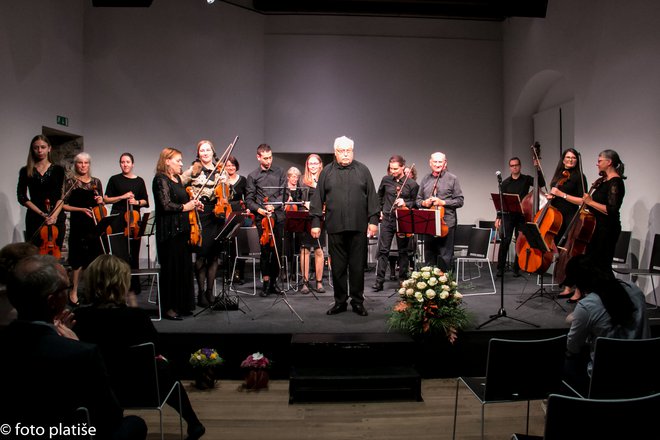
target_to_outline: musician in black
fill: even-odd
[[[405,207],[409,209],[414,209],[419,188],[418,184],[410,178],[406,178],[404,171],[405,159],[399,155],[394,155],[389,160],[389,174],[383,177],[378,190],[378,194],[381,211],[381,219],[379,236],[376,280],[372,287],[373,291],[382,291],[392,242],[396,234],[398,252],[399,270],[398,276],[400,281],[406,279],[410,263],[408,251],[411,238],[397,235],[396,217],[395,209]]]
[[[464,205],[464,198],[457,176],[447,171],[447,162],[445,154],[440,152],[436,152],[432,154],[429,162],[432,172],[424,177],[420,183],[417,198],[417,207],[424,209],[432,209],[439,206],[444,206],[444,221],[448,228],[448,232],[445,237],[428,235],[424,236],[424,257],[426,265],[437,265],[441,270],[446,271],[451,270],[453,263],[454,237],[457,221],[456,210]]]
[[[266,217],[274,234],[269,239],[267,244],[261,246],[261,257],[260,262],[263,281],[263,285],[260,296],[264,297],[271,293],[280,293],[281,291],[276,283],[280,268],[279,256],[281,249],[281,239],[283,231],[284,213],[282,204],[283,198],[283,193],[286,183],[285,175],[279,167],[272,166],[273,157],[271,146],[262,143],[257,149],[257,159],[259,163],[259,167],[248,175],[245,201],[248,209],[255,214],[255,220],[260,237],[263,235],[262,220]]]
[[[347,302],[350,290],[351,305],[354,312],[361,316],[367,316],[368,313],[364,306],[364,268],[366,264],[367,242],[368,236],[376,236],[379,207],[375,188],[370,171],[364,164],[353,160],[354,141],[343,136],[336,139],[334,144],[335,160],[324,168],[319,177],[316,189],[310,203],[310,214],[312,223],[311,236],[315,239],[320,238],[324,204],[326,206],[325,215],[325,225],[328,235],[328,248],[331,259],[335,302],[334,306],[326,312],[329,316],[347,311]]]
[[[501,239],[498,255],[497,276],[503,276],[505,269],[509,247],[513,237],[517,235],[520,227],[525,221],[524,216],[520,213],[509,213],[505,212],[503,217],[498,210],[495,226],[499,231]],[[534,184],[534,180],[532,176],[526,175],[521,173],[521,160],[517,157],[512,157],[509,161],[509,167],[511,172],[510,176],[502,181],[501,190],[503,194],[517,194],[521,200],[527,195]],[[517,254],[511,267],[515,278],[520,276]]]

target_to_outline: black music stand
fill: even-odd
[[[494,206],[502,219],[505,213],[522,213],[522,209],[520,203],[520,199],[518,195],[504,194],[501,191],[501,178],[499,178],[499,192],[491,194]],[[504,278],[503,274],[500,278],[500,307],[496,314],[490,315],[489,319],[476,327],[478,329],[500,318],[507,318],[513,320],[539,328],[540,326],[531,322],[510,316],[508,316],[504,306]],[[542,239],[541,242],[545,245]],[[531,223],[535,226],[537,224]]]
[[[147,250],[147,259],[148,269],[151,269],[150,244],[150,239],[155,233],[155,215],[151,217],[151,212],[147,212],[143,214],[142,221],[140,227],[139,236],[147,238],[146,246]]]
[[[232,212],[227,218],[223,227],[214,240],[218,241],[222,250],[222,263],[221,265],[222,281],[220,294],[216,296],[213,302],[194,315],[195,317],[207,310],[223,310],[227,312],[231,310],[238,310],[245,314],[246,312],[238,306],[241,298],[236,294],[232,299],[227,292],[227,288],[230,248],[238,232],[243,221],[243,217]],[[230,322],[229,313],[227,315],[228,324]],[[247,304],[244,305],[251,310]]]
[[[297,233],[305,233],[311,234],[311,218],[308,211],[285,211],[285,221],[284,228],[285,232],[289,232],[293,233],[295,244],[295,238]],[[314,292],[314,289],[309,289],[310,293],[314,296],[315,299],[319,300],[319,299]],[[289,203],[300,203],[298,202],[286,202]],[[299,285],[295,287],[301,287]]]
[[[542,258],[545,253],[551,252],[544,240],[540,232],[540,230],[537,224],[533,222],[529,222],[519,228],[525,237],[531,249],[540,250]],[[546,297],[550,299],[564,311],[566,311],[560,303],[556,301],[554,294],[551,292],[546,291],[543,281],[544,277],[544,272],[539,274],[540,280],[540,287],[525,300],[515,308],[519,308],[530,300],[537,297]]]

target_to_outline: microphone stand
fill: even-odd
[[[504,273],[500,278],[500,308],[496,314],[490,315],[489,319],[475,328],[479,329],[496,320],[503,317],[539,328],[540,326],[518,318],[508,316],[504,306]],[[506,236],[504,217],[504,203],[502,187],[502,179],[501,174],[498,170],[497,174],[499,195],[500,203],[500,208],[499,213],[501,221],[502,232],[503,236]]]

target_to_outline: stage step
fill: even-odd
[[[409,336],[396,333],[377,334],[293,334],[291,345],[291,364],[289,394],[289,403],[320,401],[341,401],[406,400],[421,401],[421,377],[413,366],[415,343]]]

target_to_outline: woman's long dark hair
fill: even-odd
[[[624,288],[621,281],[614,277],[611,272],[602,270],[595,265],[590,257],[586,255],[579,255],[572,258],[567,265],[567,278],[571,278],[583,294],[589,293],[598,295],[611,319],[613,325],[626,325],[632,321],[635,307],[630,297]]]
[[[562,174],[565,169],[563,162],[565,157],[569,152],[572,153],[576,156],[576,163],[574,167],[569,171],[571,174],[580,172],[580,155],[575,148],[569,148],[563,152],[556,168],[553,176],[551,182],[551,187],[554,186],[559,179],[562,178]]]

